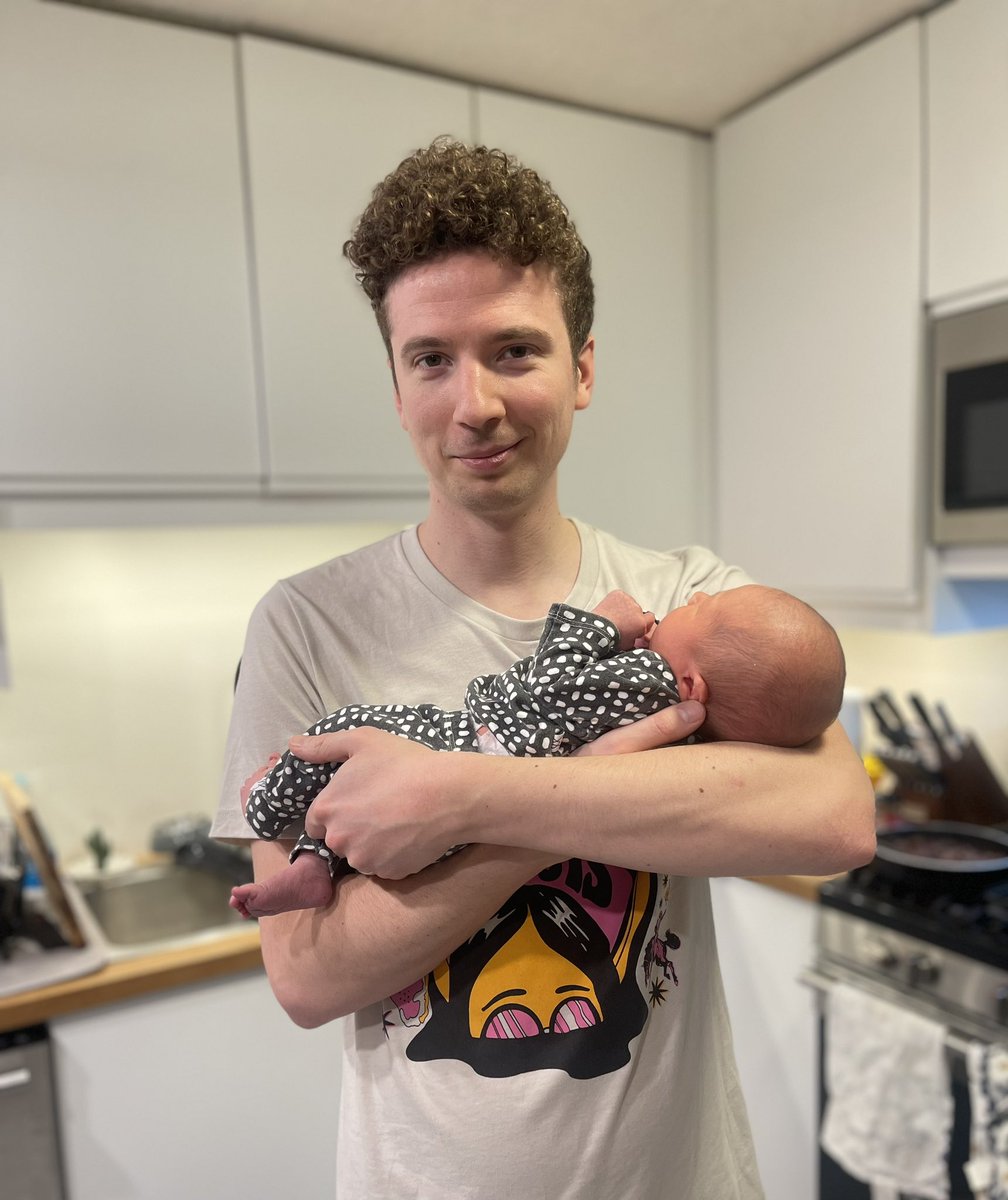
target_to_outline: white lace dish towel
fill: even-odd
[[[873,1200],[895,1200],[901,1193],[926,1200],[947,1200],[949,1193],[947,1157],[953,1116],[953,1105],[945,1046],[946,1031],[943,1025],[876,998],[845,984],[836,984],[827,997],[825,1079],[828,1097],[820,1135],[821,1146],[849,1175],[871,1186]]]
[[[1008,1046],[997,1044],[989,1045],[973,1042],[967,1048],[967,1066],[971,1107],[970,1148],[971,1157],[964,1169],[969,1184],[977,1200],[1008,1200]]]

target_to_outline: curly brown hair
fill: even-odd
[[[385,299],[389,288],[406,269],[458,250],[483,249],[500,261],[525,266],[540,261],[554,270],[564,318],[575,360],[590,334],[595,303],[590,258],[563,203],[544,179],[501,150],[467,145],[443,136],[403,160],[373,191],[372,198],[343,249],[369,299],[390,356],[391,346]]]

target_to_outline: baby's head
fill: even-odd
[[[686,605],[663,618],[650,635],[650,648],[661,654],[676,675],[681,699],[694,698],[706,704],[708,716],[700,733],[715,739],[746,741],[785,746],[801,746],[820,734],[836,719],[841,706],[845,676],[844,655],[835,631],[814,609],[786,592],[758,585],[749,585],[712,595],[697,592]]]

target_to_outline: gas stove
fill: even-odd
[[[1000,871],[987,889],[975,879],[967,886],[927,872],[895,873],[879,859],[821,887],[815,963],[803,977],[819,994],[820,1118],[825,1116],[829,1093],[827,1062],[833,1017],[832,998],[850,987],[882,1003],[888,1039],[897,1027],[885,1006],[926,1017],[941,1028],[953,1111],[947,1153],[949,1200],[967,1200],[975,1195],[966,1175],[974,1153],[974,1118],[972,1092],[978,1069],[993,1045],[1008,1044],[1008,888]],[[875,1192],[822,1148],[819,1157],[819,1195],[830,1200],[866,1200]]]
[[[870,864],[823,886],[820,897],[823,906],[852,914],[862,919],[977,959],[1008,972],[1008,882],[996,883],[975,898],[958,898],[949,892],[921,889],[893,879]]]
[[[823,886],[820,895],[816,969],[827,976],[860,985],[945,1023],[966,1036],[1008,1041],[1008,884],[995,885],[981,895],[964,902],[946,893],[914,889],[894,881],[870,865]]]

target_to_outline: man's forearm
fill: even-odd
[[[264,957],[275,992],[295,1022],[315,1026],[386,996],[426,974],[494,914],[507,897],[551,862],[574,857],[679,875],[829,874],[868,861],[874,849],[874,798],[861,762],[838,726],[812,747],[794,750],[722,743],[636,752],[642,723],[606,735],[612,755],[559,760],[486,758],[478,755],[440,754],[375,731],[354,739],[353,755],[361,769],[354,786],[334,793],[329,809],[337,844],[346,830],[339,817],[348,808],[359,808],[357,828],[377,837],[348,836],[351,862],[371,870],[367,857],[398,840],[411,847],[417,831],[434,825],[433,844],[440,848],[461,841],[481,843],[400,882],[355,875],[340,882],[334,903],[326,909],[271,918],[262,923]],[[286,855],[276,842],[256,844],[257,877],[286,866]],[[384,791],[377,786],[381,767],[395,768],[399,760]],[[346,784],[353,775],[339,771],[333,783]],[[381,821],[397,809],[391,827]]]
[[[424,976],[491,918],[508,897],[550,863],[549,857],[534,851],[474,845],[420,873],[395,882],[354,874],[339,881],[334,903],[322,910],[306,910],[263,919],[260,924],[264,962],[275,994],[295,1023],[312,1028],[373,1003]],[[287,848],[276,842],[253,845],[257,880],[287,866]]]
[[[862,763],[838,724],[807,747],[787,750],[735,742],[672,746],[665,735],[658,749],[641,752],[641,740],[659,734],[685,705],[678,705],[608,734],[568,759],[510,758],[435,752],[375,729],[325,735],[304,753],[335,756],[345,763],[306,814],[306,828],[361,871],[399,879],[436,860],[448,847],[461,843],[508,845],[544,852],[557,860],[573,857],[678,875],[827,874],[867,861],[874,851],[874,796]],[[600,757],[587,753],[604,745],[608,751]]]
[[[860,865],[874,853],[874,795],[860,760],[838,725],[811,746],[795,750],[736,743],[696,744],[633,754],[562,760],[525,758],[504,763],[502,770],[481,760],[442,764],[449,770],[460,769],[465,776],[453,788],[459,840],[534,846],[558,858],[577,857],[677,875],[826,874]]]

